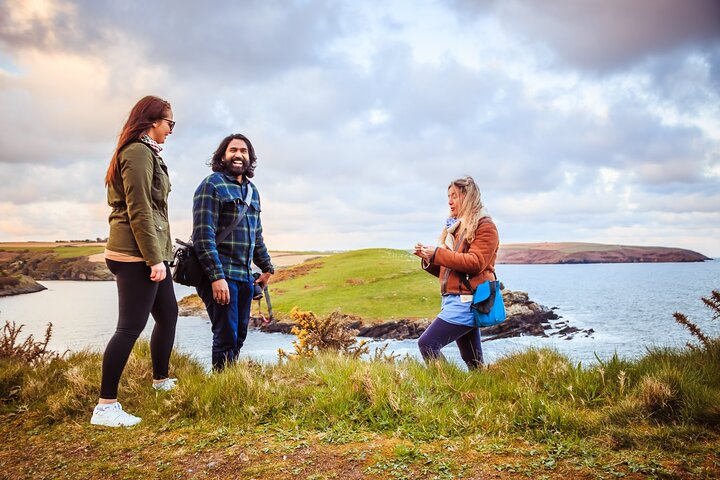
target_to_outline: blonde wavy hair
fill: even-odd
[[[490,217],[481,200],[481,193],[477,185],[472,177],[468,175],[452,181],[448,186],[448,191],[452,188],[456,188],[459,194],[458,219],[460,222],[459,230],[455,232],[455,238],[460,238],[464,236],[468,243],[473,243],[480,219]],[[441,244],[444,242],[448,232],[445,226],[441,233],[440,240]]]

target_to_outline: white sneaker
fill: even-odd
[[[96,405],[90,423],[94,425],[99,425],[111,427],[129,427],[138,424],[142,419],[123,411],[121,404],[118,401],[111,404]]]
[[[177,379],[173,378],[168,378],[159,383],[153,383],[153,388],[158,391],[169,391],[175,388],[176,386]]]

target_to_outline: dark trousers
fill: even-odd
[[[445,346],[453,341],[455,341],[460,351],[461,357],[470,370],[480,367],[483,363],[483,359],[480,335],[480,328],[453,324],[445,321],[437,317],[421,336],[418,340],[418,346],[422,355],[426,362],[432,360],[444,360],[445,358],[440,350]]]
[[[213,337],[212,352],[212,362],[214,370],[222,370],[227,364],[236,360],[247,336],[253,292],[253,284],[249,282],[244,282],[226,279],[229,288],[230,298],[230,303],[226,305],[220,305],[213,298],[211,283],[206,278],[196,289],[206,307],[212,326]]]
[[[116,283],[118,292],[119,315],[116,331],[106,347],[103,358],[100,397],[104,399],[116,399],[119,381],[135,342],[147,324],[149,313],[153,316],[155,322],[150,341],[150,348],[154,379],[168,378],[169,361],[174,342],[178,312],[178,308],[169,267],[165,279],[161,282],[150,281],[150,268],[143,262],[118,262],[106,259],[107,266],[116,277]]]

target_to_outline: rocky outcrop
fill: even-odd
[[[0,267],[8,275],[20,274],[30,276],[36,280],[67,280],[100,281],[113,280],[113,276],[109,271],[104,263],[90,262],[87,257],[61,258],[48,251],[40,252],[27,251],[18,253],[7,259]]]
[[[0,275],[0,297],[16,295],[41,291],[46,289],[46,287],[38,283],[30,277],[23,275],[18,274],[14,275]]]
[[[507,319],[499,325],[482,328],[482,340],[486,341],[519,336],[545,336],[556,335],[572,337],[577,334],[592,335],[592,330],[582,331],[563,322],[555,322],[561,318],[550,309],[530,300],[526,292],[503,290],[503,299],[506,307]],[[345,314],[344,319],[347,326],[357,331],[358,336],[380,340],[399,340],[419,338],[431,322],[431,319],[402,319],[384,322],[368,322],[356,316]],[[178,303],[181,316],[207,316],[204,305],[199,297],[194,294],[181,299]],[[291,333],[294,323],[287,321],[279,321],[275,319],[268,323],[259,318],[251,318],[251,326],[267,333]]]
[[[178,301],[179,316],[202,316],[207,317],[207,313],[204,304],[200,298],[197,294],[192,294],[183,298]]]
[[[525,244],[512,244],[502,245],[498,252],[497,263],[502,264],[573,264],[596,263],[647,263],[670,262],[703,262],[711,259],[697,252],[679,248],[612,245],[585,243],[529,243]]]

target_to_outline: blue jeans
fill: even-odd
[[[206,278],[196,289],[198,294],[205,304],[212,326],[213,337],[212,352],[212,364],[214,370],[222,370],[227,364],[236,360],[247,336],[253,291],[253,284],[249,282],[244,282],[226,279],[229,289],[230,302],[226,305],[220,305],[213,298],[211,283]]]

